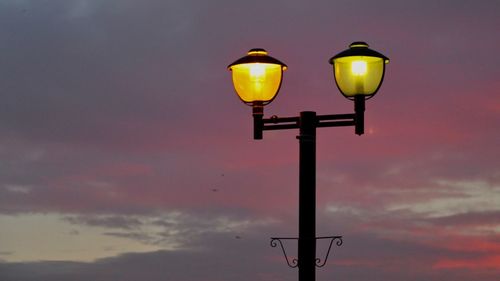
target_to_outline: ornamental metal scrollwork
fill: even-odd
[[[294,258],[290,261],[286,253],[286,251],[283,244],[281,240],[298,240],[298,238],[280,238],[272,237],[270,243],[271,247],[277,247],[278,244],[278,242],[281,247],[282,251],[288,266],[292,268],[294,268],[298,267],[298,259],[296,258]]]
[[[332,245],[335,240],[337,240],[336,243],[337,246],[341,246],[343,242],[342,237],[343,236],[330,236],[328,237],[317,237],[316,240],[321,239],[331,239],[330,242],[327,252],[323,261],[322,262],[320,258],[316,258],[315,263],[316,261],[316,267],[322,267],[326,264]]]
[[[284,246],[282,240],[298,240],[299,238],[272,237],[270,243],[271,247],[277,247],[279,243],[288,266],[292,268],[298,268],[299,262],[297,258],[290,259],[287,254]],[[327,236],[325,237],[319,237],[315,238],[316,240],[325,239],[330,239],[329,247],[323,260],[319,258],[315,258],[315,265],[320,268],[326,265],[334,240],[337,247],[343,244],[342,236]]]

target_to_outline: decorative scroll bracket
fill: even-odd
[[[277,247],[279,243],[288,266],[292,268],[298,267],[299,263],[297,258],[290,259],[287,254],[284,246],[282,240],[298,240],[298,238],[282,237],[271,237],[271,241],[270,243],[271,247]],[[316,237],[316,240],[323,239],[330,239],[329,246],[324,259],[316,258],[315,263],[316,267],[321,267],[325,266],[329,256],[330,251],[334,241],[336,240],[335,244],[340,247],[343,243],[342,236],[326,236],[324,237]]]
[[[337,246],[341,246],[343,243],[342,236],[329,236],[325,237],[317,237],[316,240],[321,239],[330,239],[330,241],[329,246],[324,259],[323,262],[322,262],[320,258],[316,258],[316,267],[323,267],[326,263],[328,259],[329,254],[331,250],[332,245],[335,240],[337,240],[336,243]]]
[[[271,247],[277,247],[278,243],[277,245],[277,241],[281,247],[283,254],[287,263],[289,267],[294,268],[298,267],[298,259],[296,258],[294,258],[290,261],[286,253],[285,247],[284,246],[281,240],[298,240],[298,238],[286,238],[282,237],[280,238],[276,237],[272,237],[270,243]]]

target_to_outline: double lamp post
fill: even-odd
[[[362,135],[364,131],[364,122],[365,100],[374,96],[380,87],[384,78],[385,66],[389,61],[387,57],[372,49],[364,42],[353,42],[348,49],[332,57],[329,61],[333,66],[333,71],[336,84],[341,93],[347,98],[354,101],[354,113],[346,114],[317,115],[314,111],[302,111],[298,117],[276,117],[264,118],[264,106],[273,101],[281,87],[283,72],[288,69],[284,63],[272,57],[263,49],[251,49],[248,54],[229,65],[235,90],[242,102],[252,107],[254,128],[254,139],[258,140],[263,138],[263,130],[299,129],[299,196],[299,238],[271,238],[271,244],[274,248],[279,242],[289,267],[299,267],[299,281],[315,281],[315,268],[323,266],[327,260],[333,241],[337,240],[337,246],[342,245],[342,236],[316,237],[316,129],[322,127],[330,127],[353,126],[357,135]],[[298,240],[298,258],[289,262],[282,240],[293,239]],[[330,246],[324,259],[316,258],[316,239],[330,239]]]

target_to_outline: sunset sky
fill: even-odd
[[[364,41],[391,59],[380,92],[366,103],[365,136],[356,136],[353,128],[318,128],[317,153],[317,236],[344,235],[344,245],[334,248],[326,266],[318,270],[317,280],[366,281],[499,281],[500,271],[500,17],[500,0],[370,1],[296,0],[0,0],[0,281],[236,281],[297,281],[297,270],[288,268],[280,250],[269,246],[270,236],[297,236],[298,208],[298,146],[296,130],[265,132],[263,140],[253,141],[251,108],[238,101],[227,66],[253,48],[263,48],[288,66],[278,98],[264,110],[266,115],[293,116],[310,109],[320,114],[351,113],[354,105],[337,91],[328,59],[355,41]],[[296,244],[287,243],[290,256],[296,255]],[[328,245],[319,243],[317,255],[323,255]]]

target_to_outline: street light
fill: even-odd
[[[279,242],[289,266],[299,268],[299,281],[315,281],[315,268],[324,266],[333,242],[337,240],[336,246],[342,245],[342,236],[316,237],[316,128],[327,127],[354,126],[356,134],[360,135],[364,134],[364,120],[365,100],[374,96],[382,84],[385,71],[385,65],[390,61],[387,57],[369,48],[368,44],[361,42],[353,42],[348,49],[332,57],[329,61],[333,66],[336,85],[345,97],[354,101],[354,113],[348,114],[318,115],[312,111],[302,111],[298,117],[278,117],[264,118],[263,107],[273,101],[280,89],[283,73],[288,68],[285,64],[271,56],[263,49],[251,49],[248,54],[229,65],[235,90],[242,101],[253,108],[254,130],[254,139],[263,139],[263,130],[299,129],[299,205],[299,238],[271,237],[271,244],[274,248]],[[282,241],[288,239],[298,239],[298,257],[290,262],[286,254]],[[323,260],[316,257],[316,239],[331,239],[329,248]]]
[[[227,67],[232,71],[233,83],[236,91],[241,100],[246,104],[253,105],[256,103],[268,104],[274,99],[281,85],[282,77],[282,73],[288,68],[285,64],[274,58],[269,56],[267,52],[263,49],[251,49],[246,56],[239,59]]]
[[[262,130],[263,106],[273,101],[279,90],[281,85],[283,73],[287,68],[285,64],[269,55],[264,49],[256,48],[249,51],[247,55],[237,60],[227,67],[232,73],[233,84],[237,94],[245,104],[252,106],[253,110],[254,122],[254,139],[262,139]]]
[[[354,101],[356,118],[357,122],[355,128],[355,133],[359,135],[363,134],[364,130],[364,121],[365,99],[369,99],[376,94],[382,83],[385,71],[385,66],[389,61],[389,59],[376,51],[369,49],[368,43],[362,42],[353,42],[347,50],[341,52],[330,59],[329,62],[333,64],[335,81],[338,88],[345,97]]]
[[[376,94],[382,83],[385,70],[385,65],[390,61],[387,57],[375,51],[368,48],[369,46],[364,42],[355,42],[350,45],[348,49],[332,57],[329,61],[334,67],[334,71],[335,81],[340,92],[349,99],[354,99],[355,95],[360,95],[369,98]]]

